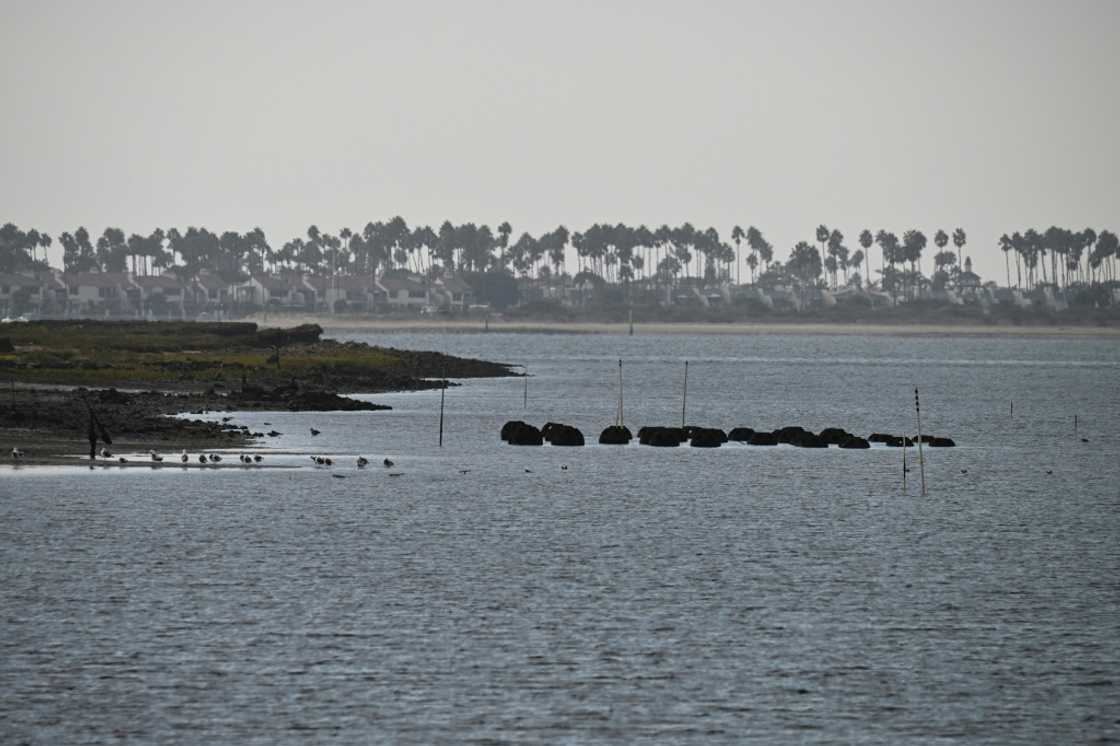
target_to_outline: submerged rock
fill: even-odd
[[[743,442],[747,442],[755,433],[754,429],[747,427],[735,427],[726,434],[729,441]]]
[[[747,444],[753,446],[777,446],[779,442],[777,437],[775,434],[768,432],[756,432],[748,439]]]
[[[871,446],[868,440],[856,436],[852,436],[838,445],[843,449],[869,449]]]
[[[542,430],[542,437],[554,446],[576,447],[585,445],[585,440],[581,431],[573,426],[557,423],[548,423]]]

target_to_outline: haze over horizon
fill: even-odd
[[[1120,4],[1113,1],[863,2],[549,3],[470,2],[285,4],[197,2],[186,6],[129,1],[6,3],[0,34],[0,89],[3,93],[1,219],[57,235],[83,224],[94,234],[111,225],[132,233],[190,225],[245,231],[259,224],[276,248],[314,223],[331,232],[399,214],[412,224],[510,221],[516,231],[579,230],[594,222],[715,226],[726,241],[734,224],[759,226],[784,262],[796,241],[812,241],[818,223],[841,229],[854,250],[860,229],[966,229],[975,267],[987,280],[1004,278],[998,235],[1031,227],[1120,228],[1117,143]]]

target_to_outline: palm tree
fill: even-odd
[[[822,262],[826,254],[826,245],[830,235],[830,231],[826,225],[822,224],[816,228],[816,239],[821,245],[819,255],[822,259]]]
[[[740,269],[740,248],[741,242],[746,235],[743,230],[739,225],[735,225],[732,230],[731,234],[731,238],[735,245],[736,284],[741,284]]]
[[[858,240],[863,250],[864,261],[866,264],[866,270],[865,283],[866,287],[871,288],[871,283],[870,270],[869,265],[870,249],[874,242],[874,238],[870,230],[864,229],[860,234]]]
[[[1004,254],[1005,258],[1005,266],[1007,287],[1010,288],[1009,257],[1009,253],[1013,247],[1010,237],[1005,233],[1001,235],[998,242],[1000,249]]]
[[[955,245],[958,251],[958,266],[963,267],[962,249],[966,244],[966,234],[964,230],[958,227],[954,230],[952,238]]]

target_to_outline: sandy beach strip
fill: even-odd
[[[786,323],[736,323],[652,322],[634,324],[634,334],[688,334],[787,335],[791,334],[824,335],[943,336],[1072,337],[1120,337],[1120,326],[1040,326],[958,324]],[[394,332],[477,333],[485,332],[601,334],[628,334],[629,323],[490,320],[488,326],[480,319],[378,319],[345,316],[269,314],[267,318],[262,315],[245,318],[262,326],[287,327],[303,324],[318,324],[326,330],[351,330]]]

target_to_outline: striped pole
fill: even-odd
[[[923,454],[919,396],[918,389],[915,387],[914,391],[915,395],[915,406],[917,422],[918,444],[918,450],[920,467],[921,483],[921,495],[926,496],[926,484],[924,468],[924,458]]]

